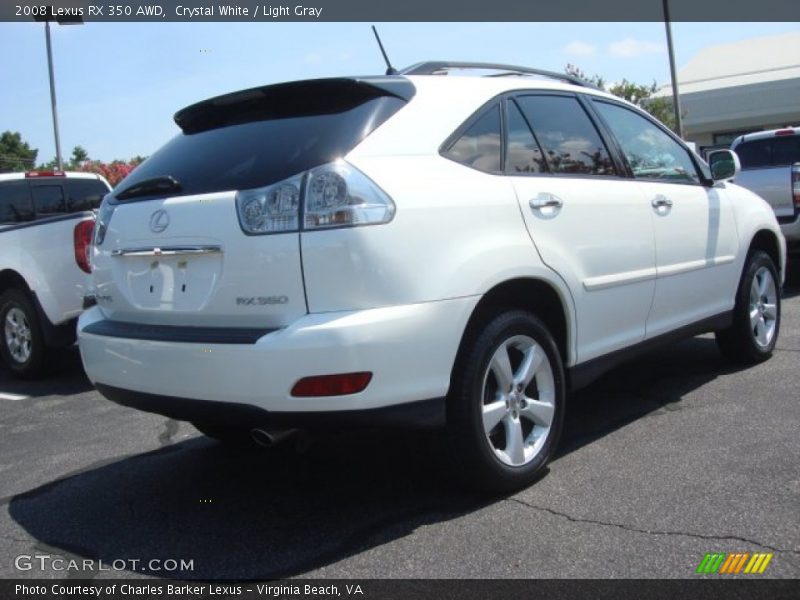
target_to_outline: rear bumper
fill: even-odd
[[[148,412],[156,413],[174,419],[199,423],[212,423],[218,426],[238,427],[247,429],[258,428],[296,428],[329,430],[333,428],[368,427],[427,428],[439,427],[445,425],[445,398],[439,398],[373,409],[318,412],[271,412],[252,405],[171,397],[121,389],[97,383],[98,390],[108,399],[118,404]]]
[[[93,333],[104,319],[99,306],[86,311],[79,320],[78,332],[81,354],[87,375],[103,394],[120,403],[184,420],[198,419],[196,410],[207,416],[247,411],[246,419],[281,419],[280,412],[290,421],[297,421],[297,413],[337,413],[343,411],[369,411],[446,397],[451,371],[465,325],[479,297],[470,297],[443,301],[358,311],[306,315],[287,327],[264,335],[252,344],[197,343],[125,338]],[[293,385],[304,376],[367,371],[374,373],[368,387],[361,393],[343,396],[299,398],[290,396]]]

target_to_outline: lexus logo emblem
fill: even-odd
[[[166,230],[169,225],[170,221],[168,213],[163,209],[159,209],[152,214],[150,218],[149,225],[152,232],[156,233],[160,233]]]

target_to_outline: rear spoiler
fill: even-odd
[[[395,97],[407,102],[413,97],[416,91],[410,80],[401,76],[376,76],[377,77],[330,78],[283,83],[244,90],[212,98],[183,108],[174,115],[174,122],[187,134],[253,121],[342,112],[373,98],[384,97]]]

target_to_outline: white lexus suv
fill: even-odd
[[[178,111],[174,119],[183,131],[147,160],[105,198],[98,217],[92,253],[95,306],[81,316],[78,328],[84,367],[98,390],[113,402],[191,422],[201,431],[219,440],[274,440],[297,428],[360,426],[445,427],[453,460],[465,478],[484,489],[509,490],[531,483],[556,449],[565,413],[565,395],[642,349],[680,337],[715,331],[721,350],[735,361],[758,362],[771,356],[778,334],[786,246],[772,210],[761,198],[730,183],[739,165],[731,153],[711,169],[669,130],[636,107],[566,76],[520,67],[466,63],[422,63],[395,75],[301,81],[252,89],[207,100]]]

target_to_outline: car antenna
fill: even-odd
[[[385,62],[387,66],[386,75],[395,75],[399,72],[394,68],[393,68],[387,55],[378,33],[374,25],[371,26],[371,27],[382,54]]]

